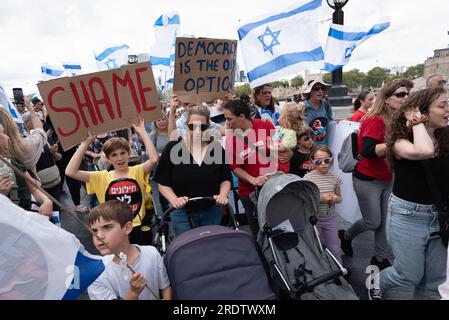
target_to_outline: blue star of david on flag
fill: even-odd
[[[349,58],[351,57],[353,52],[356,47],[356,45],[354,45],[348,48],[346,48],[345,53],[345,58]]]
[[[105,63],[105,65],[109,68],[107,69],[111,69],[118,68],[119,67],[116,62],[116,59],[108,59]]]
[[[276,45],[280,45],[280,43],[278,39],[277,38],[279,35],[281,31],[281,30],[273,32],[269,27],[268,25],[263,35],[258,36],[259,41],[262,43],[264,50],[264,52],[269,51],[273,56],[273,47]],[[268,36],[272,37],[271,38],[271,42],[268,46],[265,42],[264,38]]]

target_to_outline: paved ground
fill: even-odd
[[[367,232],[353,240],[354,257],[349,257],[343,256],[343,263],[351,272],[350,281],[354,289],[361,299],[364,300],[368,299],[367,296],[367,290],[365,284],[366,279],[368,275],[365,271],[373,254],[374,242],[374,237],[372,232]],[[62,227],[75,234],[80,240],[88,251],[93,254],[98,254],[98,253],[93,245],[90,234],[80,226],[72,219],[68,215],[62,214],[61,217]],[[385,298],[394,300],[411,299],[413,293],[411,288],[402,288],[389,291]],[[66,190],[62,197],[62,202],[74,211],[74,206]],[[87,215],[78,215],[78,217],[87,223]],[[87,196],[83,196],[81,202],[86,205],[88,202]],[[83,294],[79,299],[88,299],[87,294]],[[249,230],[247,226],[242,226],[242,229],[247,231]]]

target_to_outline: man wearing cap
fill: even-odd
[[[303,92],[306,99],[305,103],[306,121],[308,125],[314,132],[317,144],[328,144],[327,129],[329,122],[334,120],[331,107],[327,101],[323,100],[327,89],[330,85],[325,83],[321,80],[318,79],[309,81],[307,88]]]

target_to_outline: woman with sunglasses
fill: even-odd
[[[313,129],[317,143],[322,144],[328,144],[327,128],[330,122],[334,120],[331,105],[325,100],[327,88],[331,86],[318,79],[309,81],[307,88],[303,92],[306,99],[305,104],[305,113],[307,125]]]
[[[449,112],[447,91],[441,88],[433,88],[419,91],[411,95],[395,116],[392,123],[391,132],[387,144],[387,155],[390,166],[394,168],[395,177],[393,189],[389,204],[388,237],[395,257],[394,266],[384,270],[380,274],[380,290],[385,291],[398,286],[414,286],[414,299],[441,299],[437,288],[446,280],[446,259],[447,251],[438,235],[432,234],[440,230],[439,222],[440,206],[436,207],[437,203],[436,194],[440,194],[442,203],[449,198],[448,174],[449,160],[449,129],[448,124]]]
[[[190,198],[201,197],[214,197],[217,203],[213,206],[198,208],[190,213],[196,226],[213,225],[220,225],[222,217],[222,206],[228,203],[228,196],[231,186],[231,175],[229,167],[226,163],[224,150],[218,140],[221,136],[220,132],[208,130],[210,126],[210,113],[208,108],[203,106],[193,106],[186,111],[186,119],[188,134],[176,141],[169,142],[161,156],[155,177],[160,192],[176,209],[171,214],[171,219],[176,237],[191,228],[185,206]]]
[[[341,262],[341,257],[338,236],[338,223],[334,204],[342,202],[340,187],[342,179],[329,171],[332,166],[333,159],[333,155],[330,149],[325,145],[318,145],[311,151],[311,158],[315,168],[304,176],[304,180],[310,181],[316,184],[320,191],[320,202],[317,219],[317,224],[320,234],[322,234],[326,245],[334,256],[336,258]]]
[[[370,261],[370,265],[375,265],[381,270],[392,265],[388,259],[388,247],[385,227],[387,212],[388,199],[391,193],[392,183],[392,173],[385,160],[386,148],[385,136],[387,129],[391,127],[393,113],[400,108],[407,97],[409,84],[408,80],[397,79],[387,83],[382,87],[372,107],[362,119],[358,137],[358,151],[364,158],[357,163],[353,176],[353,184],[363,218],[354,223],[347,231],[340,230],[339,235],[343,252],[351,258],[353,254],[351,241],[361,233],[371,230],[375,232],[375,242],[374,255]]]

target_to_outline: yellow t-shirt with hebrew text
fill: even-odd
[[[127,178],[117,178],[115,175],[115,171],[100,171],[90,172],[89,182],[86,183],[86,190],[88,194],[96,194],[99,202],[103,203],[107,201],[116,199],[127,203],[131,206],[133,213],[133,227],[141,225],[141,220],[145,217],[146,207],[151,209],[151,185],[148,183],[149,175],[144,173],[143,164],[129,167]]]

